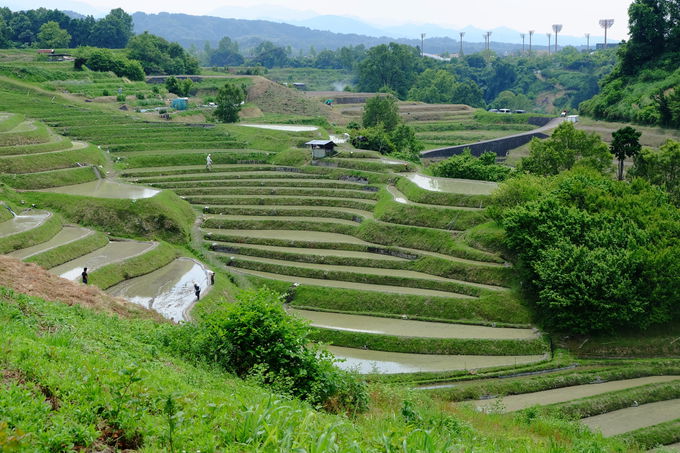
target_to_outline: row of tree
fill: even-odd
[[[123,10],[119,8],[111,10],[104,18],[97,20],[92,16],[81,18],[72,18],[62,11],[43,8],[32,10],[12,12],[8,7],[0,8],[0,48],[20,47],[65,48],[83,46],[91,46],[107,48],[124,48],[133,34],[133,26],[132,17]]]

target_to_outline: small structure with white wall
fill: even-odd
[[[575,123],[579,122],[579,115],[569,115],[566,117],[566,121],[570,122]]]
[[[313,140],[304,144],[310,146],[312,153],[312,159],[319,159],[332,156],[335,152],[334,148],[337,146],[335,142],[331,140]]]

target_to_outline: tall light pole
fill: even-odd
[[[424,33],[422,33],[420,34],[421,38],[421,57],[424,57],[424,37],[427,35]]]
[[[586,33],[585,36],[587,40],[587,52],[589,52],[589,45],[590,37],[590,33]]]
[[[490,37],[492,33],[493,32],[489,31],[485,33],[486,43],[486,48],[487,52],[490,51]]]
[[[522,54],[524,54],[525,50],[525,40],[526,34],[522,33],[520,35],[522,39]]]
[[[532,51],[532,37],[535,32],[535,30],[529,30],[529,55],[531,55]]]
[[[552,35],[551,33],[547,33],[546,35],[548,39],[549,42],[548,47],[548,55],[550,55],[551,49],[551,39]]]
[[[562,30],[563,26],[562,24],[556,24],[552,25],[552,27],[553,30],[555,35],[555,53],[557,53],[558,49],[558,33]]]
[[[599,21],[599,25],[604,29],[605,35],[604,47],[606,50],[607,46],[607,33],[608,29],[612,27],[614,23],[614,19],[603,19]]]
[[[459,32],[460,38],[460,46],[459,57],[462,57],[463,55],[463,38],[465,34],[465,32]]]

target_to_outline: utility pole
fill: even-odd
[[[546,35],[548,39],[549,42],[548,47],[548,55],[550,55],[551,51],[551,39],[552,35],[551,33],[547,33]]]
[[[562,30],[563,26],[562,24],[556,24],[552,25],[552,27],[553,30],[555,35],[555,53],[557,53],[558,49],[558,33]]]
[[[606,50],[607,46],[607,33],[608,29],[612,27],[614,23],[614,19],[603,19],[599,21],[599,25],[604,29],[605,36],[604,37],[605,41],[604,42],[604,47]]]
[[[529,55],[533,54],[532,53],[532,37],[535,32],[535,30],[529,30]]]
[[[492,33],[493,32],[489,31],[483,36],[485,36],[486,44],[486,49],[488,53],[490,50],[490,37]]]
[[[459,57],[460,59],[463,55],[463,38],[465,34],[465,32],[459,32],[460,38],[460,46]]]
[[[524,54],[525,50],[525,40],[526,34],[522,33],[520,35],[522,39],[522,54]]]
[[[420,34],[421,38],[421,57],[424,57],[424,37],[427,35],[424,33],[422,33]]]
[[[589,45],[590,37],[590,33],[586,33],[585,36],[587,40],[587,52],[589,52]]]

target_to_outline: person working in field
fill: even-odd
[[[196,300],[199,300],[200,298],[200,294],[201,290],[198,284],[194,282],[193,287],[194,285],[194,290],[196,298]]]
[[[211,154],[208,154],[206,160],[206,169],[207,171],[211,171],[213,162],[211,156]]]
[[[82,274],[81,272],[82,282],[83,284],[87,284],[88,282],[88,275],[87,268],[86,266],[83,270]]]

